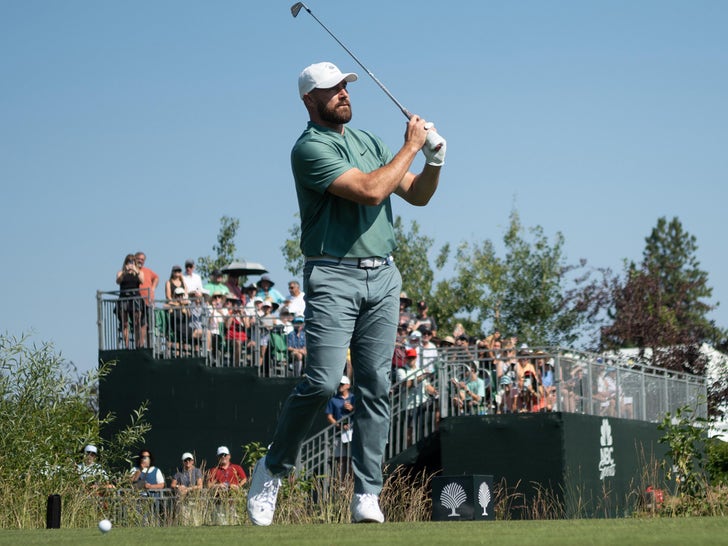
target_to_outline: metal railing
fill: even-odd
[[[667,412],[688,404],[692,406],[697,416],[707,417],[706,383],[704,378],[663,369],[625,359],[608,359],[599,354],[559,348],[531,348],[528,354],[502,354],[498,357],[481,355],[477,358],[459,348],[439,349],[436,360],[425,363],[418,356],[418,365],[392,386],[390,400],[391,423],[384,460],[390,460],[435,433],[441,420],[451,416],[557,411],[659,422]],[[324,480],[323,488],[348,474],[350,467],[350,443],[342,439],[342,424],[350,425],[356,435],[355,413],[334,425],[329,426],[305,440],[297,464],[298,471],[307,476],[317,476]],[[535,366],[537,374],[530,382],[525,372],[528,362]],[[479,389],[483,395],[477,399],[469,393]],[[473,366],[478,372],[472,375]]]
[[[152,492],[143,492],[129,488],[105,491],[97,497],[100,513],[119,526],[171,526],[234,525],[244,521],[244,507],[247,488],[238,490],[215,488],[204,488],[200,490],[189,491],[184,496],[169,488],[160,489]]]
[[[149,349],[155,359],[192,358],[202,358],[209,367],[255,367],[261,376],[296,377],[302,375],[306,360],[295,359],[288,350],[287,336],[293,325],[285,325],[271,317],[260,317],[254,314],[249,314],[241,307],[214,307],[202,299],[182,300],[156,300],[150,303],[142,296],[122,297],[119,292],[98,292],[97,293],[98,330],[99,348],[106,351]]]

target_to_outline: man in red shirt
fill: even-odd
[[[239,465],[230,462],[230,454],[229,449],[225,446],[221,446],[217,449],[218,465],[210,469],[208,476],[208,486],[211,488],[222,488],[237,489],[248,481],[244,469]]]
[[[143,273],[143,281],[139,287],[139,293],[145,300],[146,305],[145,310],[142,315],[140,338],[138,347],[143,347],[147,346],[147,328],[150,316],[154,309],[154,294],[159,282],[159,276],[153,271],[145,266],[146,256],[143,252],[139,251],[135,255],[136,262],[138,267]]]

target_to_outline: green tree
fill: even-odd
[[[300,222],[296,222],[288,231],[289,237],[280,248],[281,251],[286,261],[286,270],[291,273],[294,277],[302,277],[304,266],[304,257],[300,248],[300,241],[301,231]],[[299,214],[297,212],[294,217],[299,218]]]
[[[213,250],[216,254],[215,258],[208,256],[199,257],[197,261],[197,272],[204,278],[209,278],[213,270],[220,269],[232,262],[238,260],[235,256],[236,248],[235,239],[239,225],[239,219],[226,216],[222,216],[220,220],[220,229],[217,238],[217,244],[213,246]]]
[[[140,443],[149,427],[144,421],[144,406],[138,409],[130,424],[114,437],[102,441],[99,428],[114,420],[112,414],[98,418],[92,402],[99,379],[107,375],[112,364],[104,364],[99,369],[76,378],[76,369],[55,352],[51,344],[34,345],[27,337],[18,338],[3,334],[0,338],[0,421],[3,425],[0,429],[0,496],[3,500],[3,509],[0,513],[0,527],[41,527],[45,519],[45,495],[54,492],[64,495],[64,513],[83,508],[74,502],[79,499],[88,506],[88,492],[83,487],[76,469],[82,447],[88,443],[97,444],[105,455],[102,460],[113,480],[113,464],[130,459],[132,447]],[[129,464],[124,463],[124,471],[128,472]]]
[[[589,270],[583,260],[576,264],[568,264],[563,251],[564,237],[558,232],[551,243],[539,225],[526,230],[515,210],[511,213],[509,225],[503,237],[505,253],[502,258],[497,255],[494,244],[490,241],[460,243],[455,256],[455,278],[437,283],[436,301],[446,301],[451,315],[440,317],[449,328],[459,321],[470,334],[479,334],[483,324],[505,333],[517,335],[530,345],[571,344],[585,336],[588,329],[595,325],[609,285],[610,272],[606,270]]]
[[[394,222],[395,239],[397,248],[394,253],[395,262],[402,276],[402,288],[413,301],[429,298],[433,286],[434,273],[429,263],[428,255],[434,243],[434,239],[420,234],[420,228],[417,222],[413,221],[409,231],[406,231],[401,217],[397,216]],[[437,306],[433,306],[431,310],[435,311]]]
[[[630,263],[626,266],[625,281],[615,286],[610,314],[611,322],[603,329],[602,344],[607,349],[635,347],[652,350],[654,363],[665,367],[702,373],[705,363],[690,357],[690,353],[697,353],[696,347],[705,342],[718,345],[727,334],[706,317],[716,306],[706,301],[712,296],[712,289],[708,284],[708,273],[700,269],[696,255],[697,247],[696,238],[685,231],[677,217],[668,222],[663,216],[647,237],[641,264]]]

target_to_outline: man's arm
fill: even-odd
[[[409,172],[411,164],[426,140],[425,120],[414,115],[408,122],[405,134],[405,143],[389,163],[369,173],[365,173],[356,168],[349,169],[334,180],[327,190],[337,196],[363,205],[374,206],[379,205],[394,192],[413,204],[426,204],[436,187],[440,169],[439,167],[426,166],[422,173],[416,176]],[[426,174],[424,182],[416,181],[417,177]]]

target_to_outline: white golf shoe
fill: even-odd
[[[384,523],[384,516],[379,506],[378,496],[374,494],[355,494],[351,504],[352,523]]]
[[[250,488],[248,494],[247,506],[249,518],[253,524],[261,526],[268,526],[272,523],[275,511],[278,492],[281,484],[281,479],[269,473],[265,463],[266,457],[264,456],[257,462],[252,475]]]

